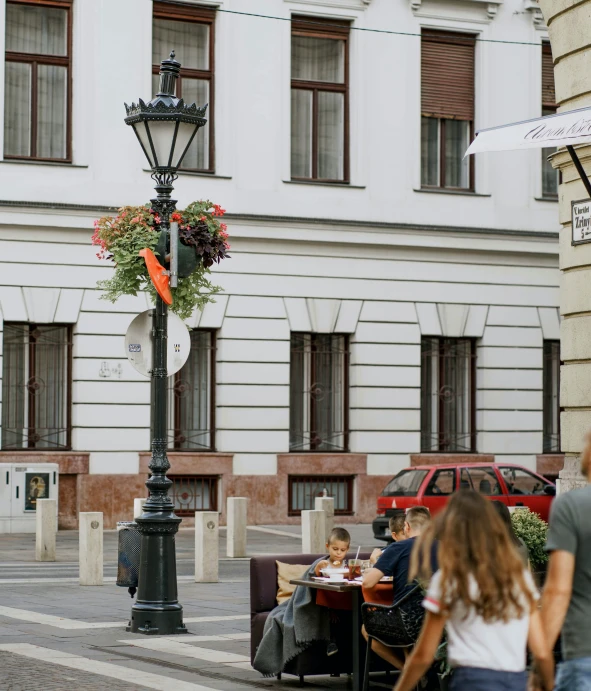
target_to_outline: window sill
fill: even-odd
[[[544,202],[556,203],[559,201],[558,196],[554,197],[534,197],[535,201]]]
[[[184,170],[178,170],[177,173],[178,176],[188,176],[209,178],[231,180],[233,176],[228,176],[205,172]],[[152,173],[151,169],[142,168],[144,172]]]
[[[366,189],[366,185],[353,185],[349,183],[343,182],[327,182],[316,180],[283,180],[283,183],[287,184],[302,185],[314,186],[333,187],[339,188],[362,189]]]
[[[483,194],[468,190],[461,190],[441,188],[414,188],[413,191],[419,193],[431,193],[438,194],[459,196],[480,197],[491,197],[491,194]]]
[[[65,162],[32,160],[24,159],[2,159],[0,164],[7,164],[45,166],[71,168],[89,168],[89,165],[82,165]]]

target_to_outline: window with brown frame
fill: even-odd
[[[552,52],[550,42],[546,41],[542,43],[542,91],[541,96],[542,116],[552,115],[557,112],[557,106],[555,92],[554,76]],[[560,175],[559,171],[553,168],[548,158],[557,149],[550,147],[542,149],[542,197],[550,199],[558,199],[558,188],[560,180]]]
[[[350,24],[344,21],[313,18],[293,18],[292,23],[291,48],[291,177],[295,180],[315,180],[327,182],[349,182],[349,40]]]
[[[182,517],[189,517],[200,511],[218,511],[218,486],[219,476],[210,475],[200,476],[176,476],[168,476],[172,482],[170,490],[170,496],[173,502],[176,515]]]
[[[463,158],[472,138],[474,129],[474,82],[475,40],[474,36],[443,31],[423,30],[421,37],[421,184],[422,188],[442,188],[474,191],[474,173],[470,157]]]
[[[190,332],[191,348],[188,360],[180,371],[169,377],[169,448],[181,451],[212,451],[215,447],[215,331],[194,329]]]
[[[71,52],[72,36],[70,0],[10,0],[6,3],[5,50],[4,154],[6,159],[28,159],[67,162],[71,162]]]
[[[421,342],[421,452],[434,452],[455,453],[476,451],[476,348],[474,340],[461,338],[424,337]]]
[[[288,480],[288,516],[301,515],[301,510],[313,510],[315,506],[315,498],[323,496],[326,490],[326,496],[334,498],[334,509],[335,515],[353,515],[353,495],[355,476],[341,476],[337,475],[327,476],[314,475],[310,476],[303,476],[289,475]]]
[[[290,385],[290,451],[348,451],[348,394],[349,340],[347,335],[308,333],[291,333]]]
[[[56,450],[70,449],[71,442],[72,330],[70,326],[49,324],[43,325],[5,322],[3,334],[1,441],[2,450],[29,450],[33,449]]]
[[[181,64],[180,76],[176,84],[176,95],[189,104],[195,102],[199,106],[208,104],[207,125],[199,129],[182,162],[181,169],[193,171],[213,173],[215,169],[214,150],[214,74],[215,10],[203,7],[159,2],[154,2],[152,55],[153,93],[157,93],[159,85],[159,72],[161,60],[168,57],[171,50],[175,50],[176,58]]]

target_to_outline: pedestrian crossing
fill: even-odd
[[[250,661],[250,657],[244,655],[192,645],[193,640],[197,639],[201,642],[216,640],[232,640],[249,639],[251,634],[239,634],[240,638],[224,636],[184,636],[180,640],[178,636],[171,638],[166,637],[156,638],[129,639],[117,641],[122,644],[167,654],[196,659],[217,664],[228,665],[234,668],[253,671]]]
[[[0,644],[0,651],[11,653],[38,661],[40,661],[102,676],[133,684],[136,688],[140,686],[158,691],[219,691],[219,689],[157,674],[85,657],[36,645],[24,643]]]
[[[127,621],[107,622],[88,622],[42,613],[10,607],[0,606],[0,616],[27,622],[41,624],[61,629],[70,630],[123,628],[127,625]],[[244,615],[219,615],[192,617],[183,617],[184,624],[201,623],[208,623],[246,620],[250,619],[250,615],[246,614]]]

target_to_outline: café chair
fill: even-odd
[[[383,605],[366,602],[362,604],[361,611],[362,620],[367,634],[367,648],[363,684],[363,691],[368,691],[372,648],[372,641],[375,640],[388,647],[397,648],[408,650],[414,646],[420,632],[425,613],[422,604],[424,593],[418,582],[411,590],[392,605]]]

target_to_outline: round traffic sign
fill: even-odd
[[[150,377],[152,368],[152,308],[136,316],[128,327],[125,339],[125,349],[128,360],[137,371],[144,376]],[[173,313],[168,313],[167,365],[168,376],[174,374],[180,370],[188,359],[190,348],[190,335],[187,327],[181,319]]]

